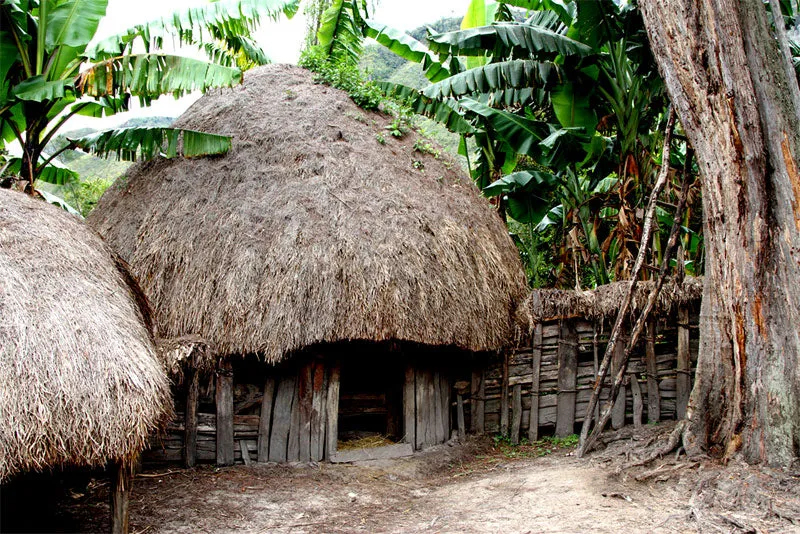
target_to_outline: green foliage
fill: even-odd
[[[327,84],[347,92],[356,104],[365,109],[377,110],[383,99],[383,94],[377,87],[362,74],[357,65],[346,59],[332,57],[326,54],[325,50],[319,47],[313,47],[303,51],[298,64],[314,73],[314,82]]]
[[[114,154],[118,159],[128,161],[148,160],[158,156],[170,158],[180,155],[190,157],[227,153],[232,145],[230,137],[199,132],[185,129],[140,127],[108,130],[69,140],[72,145],[102,157]]]
[[[55,158],[73,146],[62,142],[57,148],[49,146],[63,126],[75,115],[102,117],[128,110],[133,96],[146,106],[164,93],[179,96],[191,91],[240,83],[242,74],[239,67],[266,62],[266,57],[250,38],[261,17],[292,16],[298,7],[299,0],[220,0],[140,25],[95,43],[94,36],[106,12],[107,0],[6,0],[0,3],[0,73],[4,74],[0,87],[0,133],[4,147],[15,140],[23,150],[17,170],[31,193],[36,181],[63,182],[75,173],[58,168]],[[126,141],[121,147],[126,153],[150,156],[165,152],[151,148],[159,143],[167,153],[174,152],[175,134],[164,131],[131,128],[124,135],[94,136],[96,142]],[[184,154],[191,155],[220,152],[225,144],[217,136],[196,132],[184,132]],[[176,37],[180,43],[192,45],[207,53],[210,61],[163,53],[161,46],[166,37]],[[92,145],[84,136],[82,147],[104,153],[110,150]]]

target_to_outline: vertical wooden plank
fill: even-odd
[[[655,350],[656,322],[651,320],[647,322],[646,339],[646,349],[645,358],[647,378],[648,422],[656,422],[660,421],[661,406],[657,364]]]
[[[627,392],[625,385],[623,383],[614,402],[612,411],[611,422],[613,429],[620,429],[625,423],[625,415]],[[614,354],[612,358],[610,381],[612,383],[620,367],[621,360],[624,356],[625,347],[627,342],[626,336],[620,333],[617,343],[614,350]]]
[[[310,361],[302,367],[300,371],[298,387],[299,413],[299,432],[298,436],[299,446],[299,461],[303,462],[307,462],[311,461],[311,426],[313,395],[313,361]]]
[[[452,417],[451,416],[450,398],[451,392],[450,380],[447,372],[440,372],[440,379],[441,384],[440,388],[441,396],[440,404],[441,402],[443,416],[442,421],[443,428],[442,429],[443,441],[450,439],[451,427],[452,429],[451,421]]]
[[[485,397],[484,370],[482,366],[481,368],[472,370],[470,407],[471,415],[470,427],[472,432],[478,434],[483,434],[485,430]],[[484,361],[476,362],[476,365],[485,366]]]
[[[245,440],[242,439],[238,441],[243,462],[246,466],[250,466],[252,462],[249,453]]]
[[[457,409],[457,421],[458,435],[460,439],[464,438],[466,434],[466,429],[464,413],[463,400],[463,395],[459,392],[456,397]]]
[[[301,412],[300,390],[304,381],[304,375],[303,368],[296,370],[297,376],[294,389],[287,446],[287,461],[292,462],[299,461],[300,440]]]
[[[426,394],[425,413],[425,435],[426,445],[430,446],[437,443],[436,407],[438,399],[435,394],[434,373],[432,370],[425,370],[425,390]]]
[[[444,408],[442,405],[442,397],[440,373],[439,371],[434,371],[432,375],[433,381],[433,396],[432,400],[433,416],[433,443],[436,444],[442,443],[445,439],[444,430]]]
[[[415,426],[416,430],[415,441],[415,448],[420,451],[425,445],[425,429],[426,425],[425,416],[425,407],[426,401],[424,372],[419,369],[415,369],[415,404],[416,408],[415,419]]]
[[[219,364],[217,369],[216,392],[215,398],[216,402],[216,464],[223,466],[233,465],[234,461],[233,399],[233,374],[232,365],[229,359],[225,358]]]
[[[520,440],[520,430],[522,418],[521,384],[516,384],[513,386],[512,403],[512,413],[511,436],[511,440],[513,444],[518,444]]]
[[[677,390],[676,407],[677,417],[679,420],[685,418],[690,392],[690,350],[689,311],[687,307],[681,306],[678,311],[678,328],[677,369],[676,386]]]
[[[129,530],[129,500],[130,492],[133,481],[131,467],[123,461],[118,461],[111,465],[110,517],[112,534],[127,534]]]
[[[509,432],[509,355],[506,351],[503,356],[501,389],[500,410],[500,431],[503,436],[508,436]]]
[[[294,398],[295,384],[295,377],[291,375],[285,374],[277,380],[277,389],[273,409],[273,413],[269,447],[269,461],[274,462],[283,462],[287,461],[287,450],[291,420],[292,406]]]
[[[265,462],[269,461],[269,451],[270,433],[272,416],[275,388],[275,379],[271,376],[266,378],[264,384],[259,424],[258,443],[258,452],[257,454],[258,462]]]
[[[184,446],[183,454],[185,467],[195,467],[197,458],[197,415],[199,392],[199,371],[193,366],[188,372],[187,380],[188,384],[184,416]]]
[[[532,442],[538,441],[539,413],[540,370],[541,368],[542,346],[542,325],[538,322],[534,328],[533,342],[532,347],[532,372],[531,395],[531,406],[529,420],[528,439]]]
[[[629,376],[631,387],[633,402],[633,421],[635,429],[640,429],[642,426],[643,402],[641,388],[635,373],[630,373]]]
[[[470,394],[470,433],[478,433],[477,426],[478,428],[477,407],[478,394],[480,383],[480,371],[474,367],[471,373]],[[477,363],[472,364],[477,366]]]
[[[329,374],[326,408],[327,427],[326,430],[326,444],[325,457],[329,460],[336,454],[338,442],[338,417],[339,401],[340,379],[340,362],[334,361],[331,366]]]
[[[416,401],[415,374],[413,366],[410,363],[405,370],[403,393],[404,442],[410,444],[416,448]]]
[[[310,450],[309,452],[311,461],[319,461],[323,459],[324,451],[324,418],[323,418],[325,403],[324,399],[325,387],[324,364],[320,361],[313,362],[312,379],[310,429]]]
[[[561,320],[557,353],[558,363],[558,378],[557,415],[555,435],[559,437],[569,436],[574,433],[576,402],[577,368],[578,342],[578,336],[574,320]]]

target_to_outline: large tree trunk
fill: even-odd
[[[683,443],[689,453],[704,451],[727,458],[740,450],[746,460],[787,466],[800,451],[800,219],[800,177],[797,170],[800,151],[800,124],[797,81],[787,73],[786,61],[773,34],[762,0],[639,0],[652,48],[674,105],[696,154],[702,178],[705,222],[706,280],[700,323],[701,335],[696,380],[687,412],[688,424]]]

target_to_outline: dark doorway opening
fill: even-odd
[[[389,350],[383,345],[370,344],[356,345],[352,353],[341,356],[341,384],[339,404],[338,431],[338,439],[341,447],[349,443],[357,447],[381,446],[402,441],[404,436],[403,421],[403,393],[404,369],[397,354]]]

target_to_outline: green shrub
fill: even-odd
[[[343,58],[338,60],[328,57],[323,50],[318,47],[312,47],[303,51],[298,64],[314,73],[314,81],[332,86],[347,92],[354,102],[361,107],[368,110],[377,110],[384,98],[382,93],[375,84],[365,78],[357,66]]]

